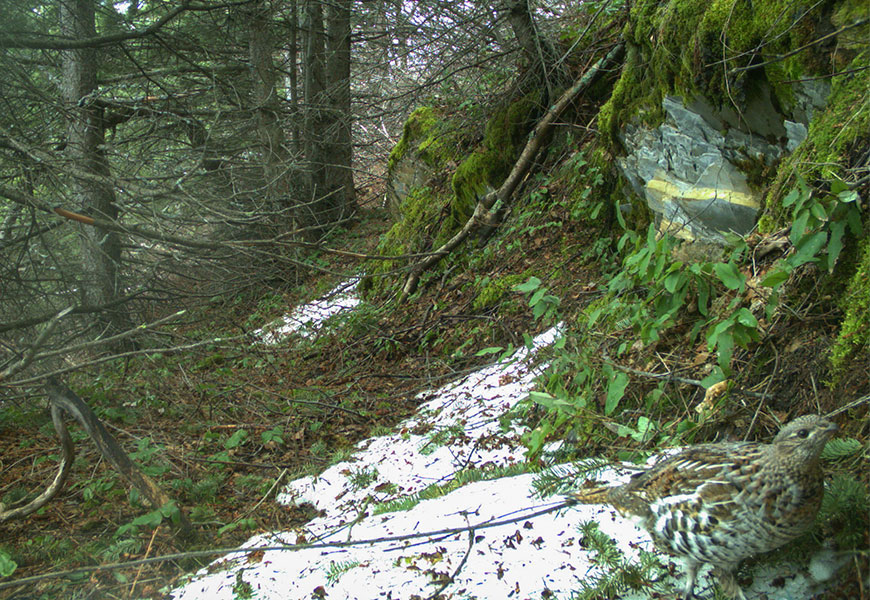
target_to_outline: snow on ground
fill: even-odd
[[[530,361],[536,350],[551,344],[558,335],[558,329],[552,329],[535,338],[532,351],[521,347],[510,364],[494,364],[473,373],[434,392],[434,398],[421,405],[416,416],[400,424],[395,434],[365,440],[358,445],[359,451],[351,460],[332,466],[316,478],[308,477],[292,482],[278,498],[278,502],[309,503],[331,515],[346,515],[369,500],[381,502],[415,493],[433,484],[448,482],[456,472],[468,467],[504,466],[522,462],[525,448],[521,444],[522,430],[515,428],[501,432],[498,418],[527,396],[540,369],[530,368]],[[360,485],[359,480],[373,478],[367,485]]]
[[[437,592],[447,577],[455,574],[454,582],[441,592],[444,598],[508,599],[545,598],[548,591],[566,599],[596,567],[582,558],[577,511],[564,511],[560,514],[528,519],[494,528],[423,539],[342,548],[301,550],[296,552],[266,551],[256,563],[243,558],[228,569],[188,583],[175,599],[206,599],[231,598],[240,580],[250,584],[256,598],[285,599],[316,598],[320,589],[326,599],[400,599],[425,598]],[[525,514],[552,503],[531,499],[528,495],[533,475],[520,476],[473,483],[441,498],[422,501],[411,510],[368,517],[352,526],[324,535],[318,542],[376,538],[448,528],[456,528]],[[629,554],[637,552],[628,543],[639,536],[637,530],[626,536],[625,522],[616,522],[604,507],[585,507],[587,518],[598,517],[605,532],[622,540],[621,548]],[[278,534],[251,539],[250,545],[268,545],[295,541],[294,534]]]
[[[282,503],[309,503],[321,512],[301,530],[253,536],[244,546],[248,552],[218,560],[170,595],[175,600],[218,600],[238,598],[285,600],[319,598],[353,600],[422,600],[440,592],[442,599],[517,600],[537,598],[567,598],[599,570],[576,525],[594,519],[628,557],[636,557],[639,549],[653,550],[649,536],[604,506],[582,506],[531,517],[532,512],[552,506],[558,499],[537,499],[528,474],[468,484],[442,496],[420,502],[408,510],[375,514],[374,508],[382,502],[409,496],[434,484],[443,484],[467,467],[505,466],[523,462],[522,428],[501,426],[498,418],[526,396],[545,365],[532,366],[536,351],[553,343],[560,331],[553,328],[537,337],[531,349],[521,348],[508,363],[491,365],[427,395],[416,416],[397,426],[395,434],[363,440],[350,460],[334,465],[317,477],[307,477],[291,482],[277,500]],[[757,570],[747,598],[799,600],[810,597],[809,584],[800,570],[781,565]],[[259,547],[301,543],[323,543],[381,539],[387,540],[345,547],[255,551]],[[316,308],[294,310],[293,324],[308,318],[309,327],[316,328],[320,319],[339,311],[322,303]],[[518,519],[495,527],[391,541],[389,538]],[[695,590],[699,598],[712,598],[709,581],[702,576]],[[625,475],[616,471],[596,476],[601,481],[620,479]],[[620,600],[647,598],[645,594],[625,594]],[[680,588],[684,579],[678,570],[674,588]],[[779,587],[769,585],[779,577]]]
[[[255,336],[264,343],[274,344],[292,333],[296,332],[304,336],[310,336],[317,332],[324,321],[330,317],[355,307],[360,301],[356,291],[359,279],[352,279],[337,286],[327,294],[312,302],[298,307],[290,313],[283,316],[282,321],[271,324],[254,332]]]

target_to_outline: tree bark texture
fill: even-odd
[[[289,0],[287,9],[288,13],[289,28],[288,37],[288,77],[290,108],[292,150],[297,153],[300,149],[300,135],[299,120],[300,115],[299,106],[299,97],[298,76],[299,72],[298,61],[298,35],[299,31],[298,12],[298,0]]]
[[[351,207],[355,201],[353,172],[351,167],[353,158],[351,128],[352,124],[351,105],[351,88],[350,84],[351,72],[351,0],[336,0],[328,5],[327,14],[328,44],[327,49],[328,53],[327,74],[330,102],[335,122],[335,134],[332,140],[334,163],[330,165],[331,175],[342,187],[341,193],[343,197],[342,201],[346,208]]]
[[[272,60],[274,42],[271,30],[270,8],[263,2],[256,2],[246,12],[249,24],[249,54],[252,80],[253,98],[253,106],[263,168],[266,195],[270,205],[277,207],[279,203],[289,197],[290,189],[288,173],[291,157],[286,147],[286,141],[280,118],[281,109],[277,85],[278,75]]]
[[[509,23],[516,39],[523,50],[523,54],[528,61],[528,71],[530,78],[524,83],[528,87],[537,87],[545,84],[548,90],[548,97],[553,98],[552,88],[558,86],[563,78],[557,64],[557,53],[551,40],[540,34],[535,25],[529,6],[529,0],[509,0],[507,3]]]
[[[333,93],[334,81],[343,77],[343,67],[339,68],[327,51],[333,48],[333,43],[327,44],[327,33],[324,27],[324,16],[322,3],[316,0],[305,0],[305,23],[303,29],[304,98],[305,112],[303,135],[308,177],[308,197],[304,199],[299,214],[299,225],[313,232],[308,238],[318,238],[332,225],[351,215],[352,206],[346,190],[347,186],[345,171],[350,171],[350,164],[341,164],[350,158],[350,152],[340,145],[342,127]],[[338,9],[329,9],[337,13],[343,12]],[[342,82],[342,86],[347,85],[349,91],[349,82]],[[346,21],[349,28],[349,13]]]
[[[66,155],[72,166],[84,172],[108,178],[111,170],[102,148],[104,143],[104,128],[102,110],[92,97],[96,90],[97,50],[92,47],[62,51],[62,93],[68,121]],[[80,292],[86,305],[108,305],[122,294],[118,274],[121,260],[121,247],[119,234],[99,227],[81,227],[83,279]],[[91,179],[72,178],[72,191],[83,214],[115,222],[118,216],[114,191],[111,186]],[[61,0],[59,4],[62,33],[71,39],[93,38],[96,34],[95,25],[94,0]],[[117,334],[133,326],[123,303],[101,314],[101,327],[107,335]]]
[[[73,417],[88,434],[98,449],[100,454],[122,477],[135,487],[155,510],[164,507],[173,501],[154,480],[136,466],[113,437],[109,433],[93,412],[72,390],[55,378],[50,378],[45,387],[51,403],[54,424],[63,443],[68,443],[69,437],[59,411],[63,411]],[[195,536],[195,531],[183,511],[178,506],[176,532],[184,539],[192,540]]]

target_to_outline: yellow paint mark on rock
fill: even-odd
[[[705,188],[695,187],[684,190],[669,182],[661,179],[656,178],[649,181],[646,185],[647,192],[652,194],[662,203],[672,202],[678,200],[685,202],[697,202],[717,199],[729,203],[756,209],[760,208],[760,201],[753,195],[720,188]]]

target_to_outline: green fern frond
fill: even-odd
[[[565,495],[577,490],[586,480],[597,477],[612,464],[602,459],[590,459],[579,462],[556,465],[543,470],[534,480],[532,485],[538,498],[545,498],[554,495]]]
[[[329,584],[333,585],[338,582],[342,575],[361,564],[359,561],[354,561],[336,562],[332,561],[328,567],[326,576]]]
[[[853,438],[835,438],[828,441],[820,456],[826,460],[838,460],[860,452],[863,448],[861,442]]]

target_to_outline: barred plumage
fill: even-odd
[[[823,493],[823,475],[818,456],[837,428],[833,423],[816,415],[805,415],[794,420],[782,428],[771,444],[747,442],[729,442],[690,446],[634,476],[625,485],[584,490],[571,495],[568,500],[584,504],[608,503],[648,531],[659,548],[687,559],[688,579],[684,592],[685,600],[691,599],[698,568],[706,562],[717,570],[721,587],[730,597],[743,600],[745,596],[733,576],[733,570],[743,558],[774,549],[797,537],[810,527],[820,506]]]

